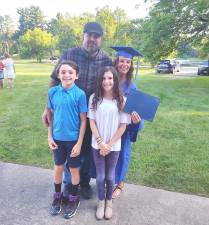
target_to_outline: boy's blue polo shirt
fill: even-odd
[[[87,111],[87,105],[85,92],[78,87],[74,84],[70,87],[71,88],[65,89],[60,85],[50,88],[48,92],[48,108],[53,110],[54,112],[53,125],[53,137],[55,140],[66,141],[73,141],[77,140],[79,136],[80,124],[80,113],[88,112]]]

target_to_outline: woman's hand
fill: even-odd
[[[136,124],[140,122],[141,120],[141,118],[137,112],[133,111],[131,114],[131,119],[134,124]]]

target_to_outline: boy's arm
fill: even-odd
[[[70,156],[72,157],[76,157],[76,156],[80,155],[81,148],[83,141],[86,128],[86,113],[80,113],[80,126],[79,137],[77,142],[73,148]]]
[[[48,134],[48,144],[50,149],[53,150],[57,149],[58,147],[54,140],[53,139],[52,131],[53,121],[53,115],[52,110],[48,109],[49,111],[48,117],[49,119]]]

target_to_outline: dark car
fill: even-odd
[[[52,60],[58,60],[60,58],[57,56],[51,56],[50,59],[50,60],[54,61]]]
[[[156,67],[156,72],[159,73],[173,73],[173,65],[171,61],[172,60],[161,60],[160,62]]]
[[[209,68],[208,61],[202,61],[198,66],[198,75],[205,75],[209,76]]]

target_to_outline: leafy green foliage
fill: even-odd
[[[15,27],[13,22],[10,16],[6,15],[4,16],[0,16],[0,46],[1,44],[0,53],[1,55],[5,53],[5,52],[9,53],[11,48],[15,45],[15,44],[12,39],[13,35],[15,32]]]
[[[21,52],[23,57],[30,57],[28,58],[36,57],[37,61],[41,62],[44,56],[49,55],[49,52],[54,48],[55,44],[55,38],[53,38],[51,34],[45,31],[43,31],[39,28],[35,28],[34,30],[28,30],[24,35],[20,37],[20,44]]]
[[[19,28],[18,32],[19,36],[23,35],[28,30],[32,30],[36,28],[44,29],[45,23],[43,12],[41,11],[40,7],[36,6],[31,6],[29,7],[23,8],[19,8],[18,7],[17,12],[19,15]]]
[[[208,10],[209,6],[209,2],[206,0],[179,0],[171,1],[161,0],[157,1],[150,12],[150,16],[143,21],[142,27],[139,31],[141,34],[141,43],[138,44],[145,50],[145,55],[153,64],[161,58],[166,57],[179,48],[182,44],[184,45],[186,44],[197,48],[202,56],[206,57],[209,51],[208,45],[209,23],[209,14]]]

